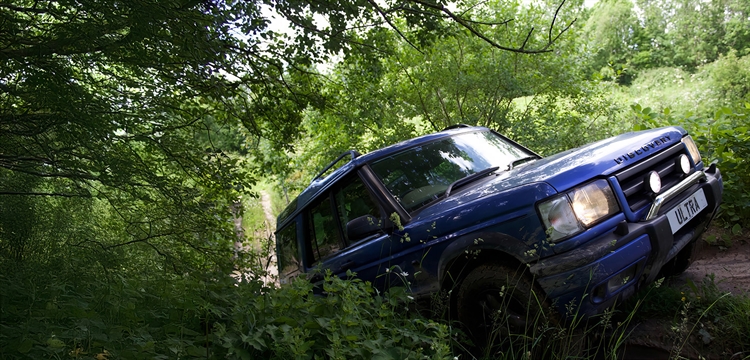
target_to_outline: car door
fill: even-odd
[[[348,270],[356,272],[359,278],[374,282],[379,274],[388,266],[386,258],[390,252],[390,237],[385,231],[388,223],[385,211],[359,175],[355,173],[341,181],[319,201],[311,206],[306,213],[306,222],[307,240],[305,246],[308,260],[308,271],[318,275],[328,270],[341,277],[345,277]],[[351,231],[354,224],[360,224],[359,231]],[[315,275],[314,280],[318,280],[321,276]]]

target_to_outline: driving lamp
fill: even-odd
[[[686,175],[690,172],[691,166],[690,168],[690,163],[688,158],[686,154],[682,154],[678,157],[677,161],[677,165],[682,174]]]
[[[681,141],[686,147],[693,161],[693,164],[698,164],[701,160],[701,156],[697,146],[694,141],[690,135],[687,135],[681,139]]]
[[[611,188],[606,180],[601,179],[552,198],[539,204],[538,209],[550,240],[555,242],[578,233],[595,224],[601,220],[619,211],[619,207]]]
[[[659,193],[661,189],[662,183],[661,184],[661,179],[658,172],[654,171],[650,171],[647,176],[645,180],[647,188],[647,189],[655,194]]]

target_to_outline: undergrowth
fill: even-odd
[[[572,320],[561,324],[539,317],[527,334],[508,333],[483,349],[474,348],[456,324],[442,318],[427,318],[413,310],[411,298],[403,287],[395,287],[386,293],[377,293],[370,284],[357,279],[344,280],[328,276],[319,292],[307,281],[299,280],[280,288],[266,287],[259,279],[235,278],[218,271],[179,275],[169,274],[143,274],[139,277],[89,272],[72,274],[62,267],[5,269],[0,274],[0,286],[3,290],[0,300],[0,358],[100,359],[175,359],[180,358],[231,359],[304,359],[321,358],[344,359],[374,358],[381,359],[513,359],[546,358],[614,359],[621,358],[634,325],[646,319],[657,318],[669,323],[675,357],[685,346],[723,356],[750,354],[750,342],[746,336],[750,331],[750,299],[745,295],[727,295],[718,290],[711,277],[698,284],[689,283],[681,290],[663,286],[644,291],[619,309],[586,319],[573,315]],[[496,331],[505,326],[499,320]]]
[[[681,352],[688,349],[699,354],[703,354],[705,358],[732,358],[745,359],[750,358],[750,339],[747,335],[750,331],[750,297],[744,292],[734,294],[720,291],[712,274],[697,284],[688,279],[682,287],[652,285],[649,289],[638,294],[624,305],[622,311],[634,313],[636,323],[656,319],[669,325],[665,334],[659,334],[669,337],[671,341],[671,351],[674,358],[678,358]],[[634,303],[639,303],[640,309],[635,312]]]
[[[310,282],[300,280],[279,289],[266,287],[257,279],[237,279],[219,272],[181,275],[151,275],[138,279],[100,274],[79,274],[78,281],[72,281],[69,273],[49,271],[42,276],[39,269],[17,269],[0,272],[0,287],[4,290],[0,305],[0,358],[155,359],[199,358],[212,359],[299,359],[322,358],[340,359],[357,358],[389,359],[450,358],[449,326],[411,313],[406,309],[409,298],[401,287],[384,294],[375,294],[370,284],[354,279],[327,278],[323,288],[327,296],[314,295]]]

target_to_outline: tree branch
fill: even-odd
[[[552,29],[560,9],[565,2],[565,0],[562,1],[557,10],[550,26],[550,34],[549,41],[542,48],[530,50],[525,48],[527,42],[533,32],[533,28],[528,32],[526,39],[521,47],[515,48],[504,46],[499,44],[478,31],[475,27],[471,25],[471,21],[463,18],[463,17],[455,14],[444,6],[445,5],[432,3],[424,0],[409,0],[420,5],[437,10],[445,14],[450,18],[473,34],[486,42],[492,46],[501,50],[519,53],[530,54],[544,53],[553,51],[550,48],[553,43],[565,32],[566,32],[575,21],[574,20],[567,26],[553,39],[551,38]]]
[[[48,10],[44,9],[30,8],[26,7],[22,7],[10,4],[4,3],[0,3],[0,8],[6,8],[15,11],[19,12],[23,12],[39,14],[44,14],[48,13]]]
[[[0,191],[0,195],[7,195],[30,196],[46,196],[57,197],[78,198],[82,197],[87,198],[93,197],[90,194],[80,194],[58,193],[54,193],[32,192],[24,192],[4,191]]]
[[[373,0],[367,0],[393,30],[405,41],[413,48],[421,54],[425,54],[421,50],[410,41],[391,21],[387,16],[387,15],[379,5]]]

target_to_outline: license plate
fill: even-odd
[[[700,189],[676,206],[667,213],[668,220],[673,234],[676,232],[708,206],[703,189]]]

